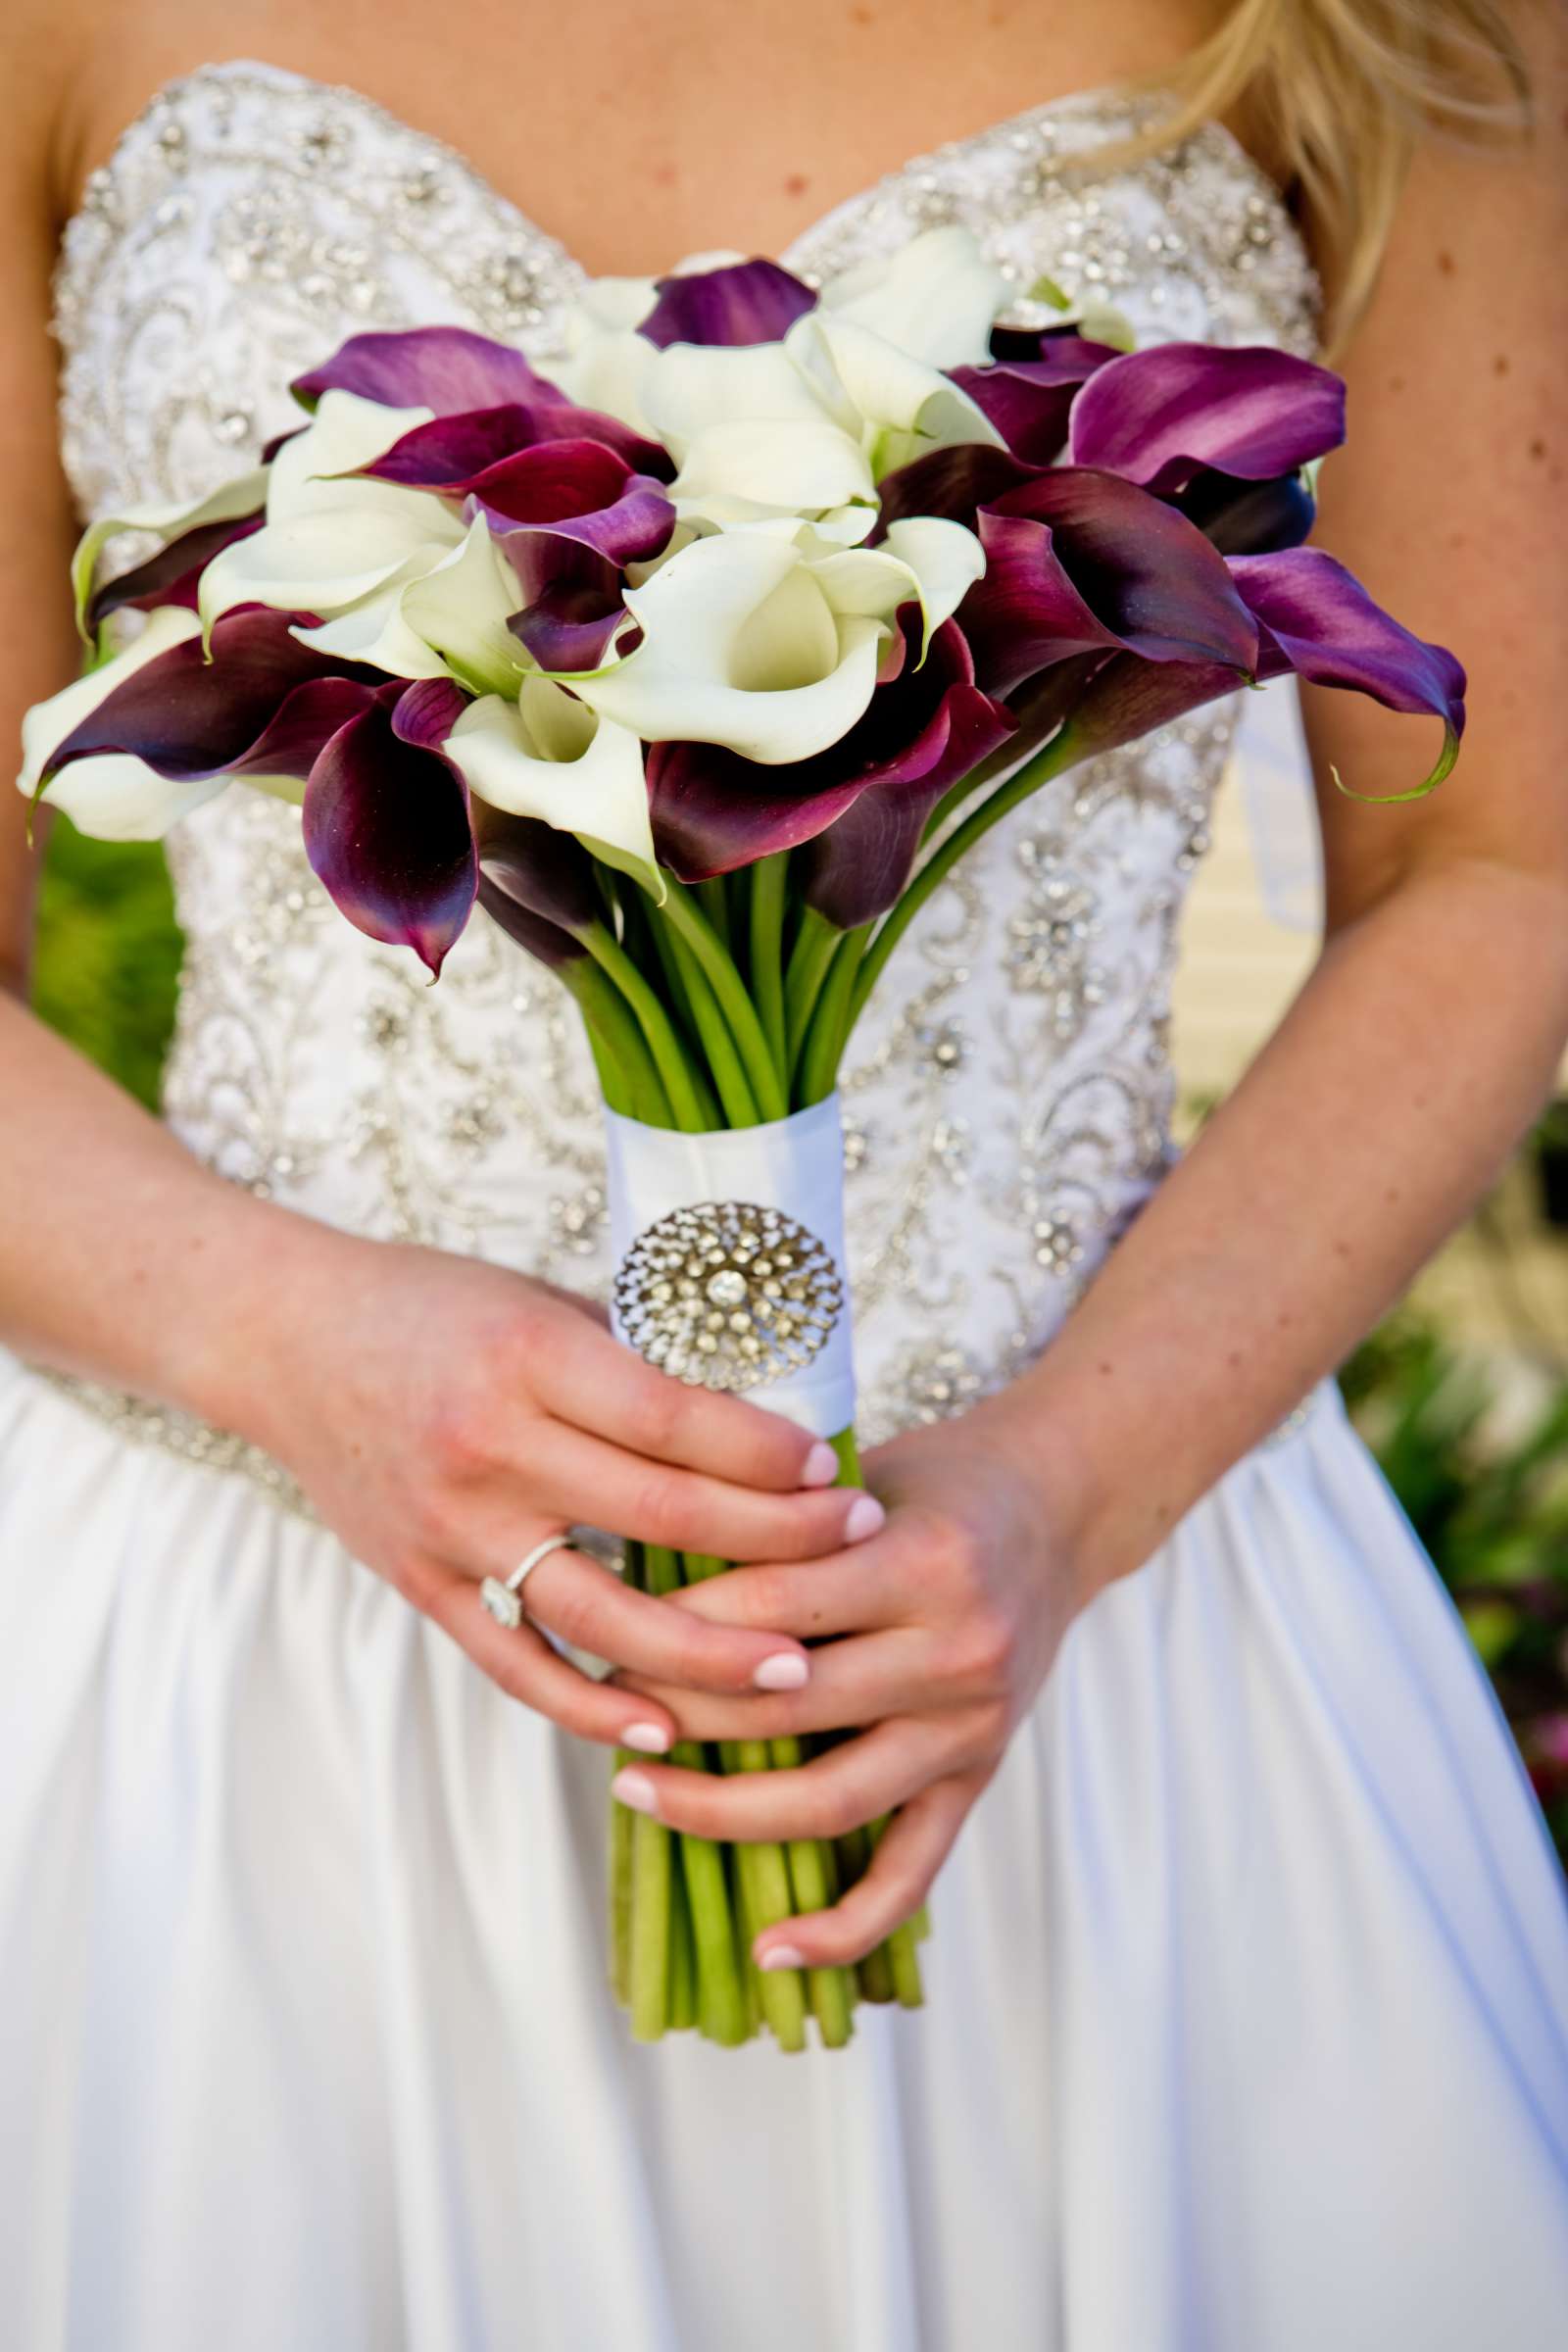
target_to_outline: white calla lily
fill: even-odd
[[[662,902],[664,886],[655,861],[642,747],[636,735],[598,715],[555,681],[538,674],[524,681],[517,702],[488,694],[466,707],[443,746],[477,799],[500,810],[539,820],[576,836],[593,856],[634,878]]]
[[[880,546],[829,552],[810,566],[840,612],[859,612],[884,619],[906,602],[919,602],[923,624],[920,660],[924,659],[933,632],[954,612],[970,586],[985,573],[985,555],[977,536],[962,525],[941,518],[921,517],[893,522]]]
[[[134,506],[97,518],[83,534],[74,555],[71,573],[78,628],[85,634],[85,611],[94,586],[98,560],[107,542],[123,531],[132,530],[153,534],[164,546],[185,532],[218,522],[237,520],[265,507],[270,470],[263,466],[241,474],[195,503]]]
[[[991,325],[1013,296],[1008,282],[986,258],[973,234],[957,224],[930,229],[898,248],[892,256],[863,264],[829,280],[821,290],[821,309],[832,317],[865,326],[908,356],[940,369],[987,361]]]
[[[835,600],[832,566],[845,559],[837,547],[823,557],[770,529],[741,529],[696,540],[625,600],[644,636],[633,652],[600,671],[572,679],[574,691],[591,707],[651,742],[688,740],[720,744],[763,764],[781,764],[811,757],[841,739],[863,713],[874,691],[880,646],[887,637],[904,581],[888,574],[884,611],[842,610]],[[858,584],[855,602],[867,602]]]
[[[401,592],[402,617],[413,632],[444,660],[451,673],[481,692],[515,693],[518,680],[535,666],[518,639],[507,628],[508,618],[521,609],[526,599],[516,574],[481,514],[471,520],[461,544]]]
[[[65,811],[81,831],[99,838],[123,841],[159,839],[183,814],[225,789],[229,779],[223,776],[199,782],[166,780],[138,757],[114,752],[74,760],[50,780],[46,803]],[[197,614],[183,608],[156,608],[129,646],[26,711],[22,722],[23,766],[17,780],[20,791],[32,800],[56,751],[105,699],[147,662],[201,633]]]
[[[651,431],[643,408],[643,390],[656,348],[636,331],[659,298],[653,278],[604,277],[587,282],[563,321],[564,354],[549,365],[550,377],[572,402],[613,416],[645,436]]]
[[[339,389],[325,392],[309,426],[280,449],[271,467],[263,529],[220,552],[203,572],[197,596],[206,634],[222,613],[246,603],[314,612],[326,617],[427,567],[428,550],[445,551],[462,542],[464,526],[434,493],[355,477],[352,470],[384,454],[403,434],[434,416],[428,408],[390,409]]]
[[[1002,438],[975,402],[937,368],[911,356],[858,320],[835,318],[816,311],[800,318],[784,340],[803,374],[821,385],[829,370],[842,388],[843,404],[855,416],[867,464],[875,480],[934,448],[966,442],[1002,446]]]
[[[832,414],[808,373],[795,361],[787,342],[746,346],[672,345],[655,353],[644,383],[644,406],[652,429],[671,452],[679,468],[671,493],[678,514],[695,514],[719,522],[830,509],[874,498],[874,484],[853,413]]]

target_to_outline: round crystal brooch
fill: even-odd
[[[826,1246],[804,1225],[776,1210],[746,1202],[700,1202],[672,1211],[644,1230],[627,1250],[614,1277],[613,1301],[623,1335],[647,1360],[690,1384],[730,1392],[743,1391],[801,1370],[821,1350],[844,1309],[841,1276]]]

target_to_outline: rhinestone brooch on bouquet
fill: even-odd
[[[673,1210],[644,1230],[626,1252],[615,1275],[613,1301],[624,1337],[647,1360],[691,1384],[728,1392],[743,1391],[801,1370],[820,1351],[844,1310],[843,1283],[829,1250],[808,1229],[777,1210],[744,1202],[703,1202]]]

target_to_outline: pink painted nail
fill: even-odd
[[[876,1533],[886,1524],[886,1512],[880,1502],[870,1494],[861,1494],[852,1504],[846,1518],[844,1532],[846,1542],[853,1544],[865,1540]]]
[[[824,1441],[818,1441],[813,1445],[807,1458],[801,1474],[801,1484],[808,1488],[822,1488],[834,1484],[838,1476],[839,1466],[838,1459],[831,1446]]]
[[[809,1670],[806,1659],[794,1653],[776,1653],[761,1662],[755,1670],[753,1678],[754,1686],[767,1691],[798,1690],[808,1683]]]
[[[622,1743],[643,1752],[662,1754],[666,1753],[671,1742],[668,1734],[657,1724],[639,1722],[624,1727],[621,1736]]]
[[[632,1809],[652,1815],[657,1815],[658,1803],[655,1787],[645,1774],[634,1768],[623,1768],[613,1776],[611,1786],[612,1793],[618,1801]]]
[[[790,1968],[800,1968],[806,1965],[803,1954],[795,1947],[785,1944],[777,1944],[767,1949],[758,1960],[758,1967],[763,1971],[772,1971]]]

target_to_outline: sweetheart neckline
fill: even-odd
[[[244,74],[265,76],[298,92],[347,102],[395,134],[415,141],[463,174],[478,196],[545,249],[578,286],[592,282],[593,274],[567,244],[499,187],[471,159],[448,140],[427,131],[353,84],[322,78],[262,59],[238,57],[212,61],[162,79],[116,135],[102,161],[87,172],[76,201],[61,222],[60,250],[90,210],[90,190],[112,178],[150,117],[187,91]],[[826,236],[845,216],[940,159],[950,159],[1060,115],[1114,104],[1130,115],[1152,103],[1111,82],[1060,94],[912,156],[845,197],[795,233],[774,257],[784,267],[798,267],[803,250]],[[1272,206],[1284,230],[1297,242],[1308,270],[1312,266],[1300,228],[1279,186],[1227,124],[1209,117],[1195,135],[1211,137]]]

